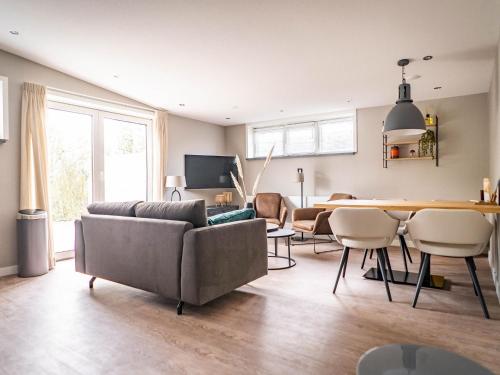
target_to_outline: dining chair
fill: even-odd
[[[471,210],[424,209],[418,212],[407,224],[409,235],[417,249],[424,254],[412,307],[416,307],[417,302],[420,291],[430,265],[430,259],[432,255],[465,259],[472,281],[475,294],[478,296],[485,318],[489,320],[489,314],[476,273],[476,267],[473,257],[482,253],[489,241],[493,228],[492,224],[479,211]]]
[[[344,247],[339,269],[333,290],[334,295],[335,294],[341,274],[345,277],[350,249],[354,248],[361,249],[376,249],[378,266],[384,283],[389,301],[393,301],[392,300],[387,278],[386,267],[387,258],[386,256],[387,248],[391,243],[395,236],[398,228],[399,222],[388,215],[383,211],[377,208],[335,208],[329,218],[329,221],[333,234],[338,242]]]

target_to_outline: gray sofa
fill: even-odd
[[[184,302],[195,305],[202,305],[239,287],[267,274],[267,252],[266,223],[264,219],[249,220],[211,226],[207,226],[205,202],[201,200],[179,202],[143,202],[97,203],[88,206],[89,213],[76,221],[75,256],[76,271],[93,276],[89,284],[91,289],[96,277],[105,279],[159,294],[165,297],[179,300],[177,311],[181,315]]]

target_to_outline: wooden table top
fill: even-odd
[[[479,204],[469,201],[434,201],[390,200],[376,200],[346,199],[314,203],[314,207],[319,208],[332,209],[340,207],[354,207],[379,208],[383,210],[404,211],[416,211],[427,208],[450,209],[472,209],[484,213],[500,213],[500,206],[492,204]]]

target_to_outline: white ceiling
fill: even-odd
[[[500,0],[329,0],[207,0],[201,1],[65,0],[0,0],[0,48],[151,105],[164,108],[176,114],[225,125],[268,120],[277,118],[388,104],[396,100],[400,72],[395,62],[404,56],[415,60],[407,69],[408,75],[419,74],[421,78],[412,82],[413,97],[417,100],[463,95],[488,91],[494,55],[500,31]],[[430,62],[421,61],[424,55],[434,55]],[[21,34],[13,37],[8,30],[17,30]],[[443,86],[440,91],[433,90],[434,86]]]

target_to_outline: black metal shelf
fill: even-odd
[[[393,159],[389,157],[389,153],[388,149],[390,146],[409,145],[414,144],[418,146],[419,140],[413,141],[414,140],[408,141],[409,140],[398,142],[388,142],[388,137],[384,133],[382,136],[383,158],[382,156],[383,164],[383,168],[388,168],[388,161],[398,161],[421,160],[435,160],[435,166],[438,167],[439,165],[439,121],[438,116],[435,116],[436,123],[432,125],[426,125],[427,128],[434,128],[435,137],[436,141],[435,146],[435,153],[434,157],[430,156],[407,157],[395,158]]]

